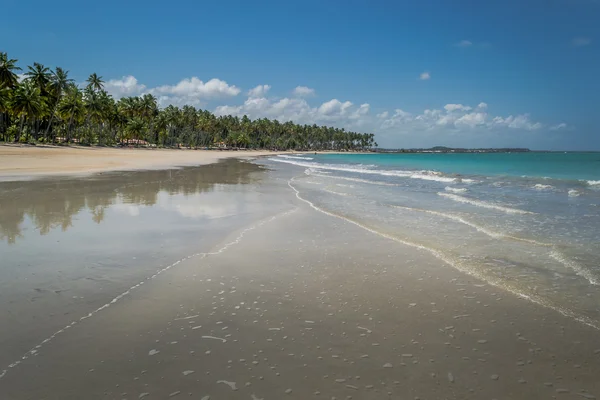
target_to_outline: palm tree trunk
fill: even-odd
[[[19,142],[22,134],[24,122],[24,115],[21,115],[21,119],[19,132],[17,137],[15,138],[15,142]]]
[[[53,121],[54,116],[58,107],[60,96],[56,103],[47,126],[46,130],[44,134],[44,141],[46,141]]]
[[[67,145],[70,142],[72,134],[72,124],[75,110],[73,108],[70,118],[69,123],[68,132],[66,140]]]

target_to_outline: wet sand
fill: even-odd
[[[62,175],[84,175],[97,172],[149,169],[164,169],[173,167],[210,164],[225,158],[243,158],[274,154],[269,151],[235,151],[168,149],[127,149],[88,147],[42,146],[0,145],[0,180],[19,180],[32,177]]]
[[[296,197],[283,176],[265,171],[261,180],[228,187],[227,194],[242,203],[260,195],[246,215],[212,241],[200,246],[189,245],[157,274],[145,270],[145,276],[100,304],[79,306],[59,333],[30,344],[31,352],[0,379],[0,399],[165,399],[169,398],[222,399],[532,399],[537,398],[592,399],[600,395],[600,332],[550,310],[516,297],[459,272],[427,254],[369,232],[342,219],[321,213]],[[215,205],[228,197],[218,197]]]

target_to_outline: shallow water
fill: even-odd
[[[301,196],[317,207],[426,251],[456,268],[534,302],[550,307],[585,323],[600,328],[600,187],[595,183],[600,177],[600,168],[594,169],[600,158],[598,153],[562,154],[519,153],[513,154],[303,155],[272,157],[266,161],[272,168],[295,171],[296,177],[291,184]]]
[[[0,362],[5,366],[17,359],[34,345],[70,322],[106,303],[128,288],[185,256],[209,249],[231,233],[272,212],[274,208],[264,206],[259,185],[264,173],[258,165],[232,160],[215,164],[162,171],[145,171],[102,174],[84,178],[53,178],[30,181],[0,183],[0,327]]]

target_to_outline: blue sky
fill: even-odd
[[[0,28],[0,51],[7,51],[23,67],[35,61],[68,69],[72,77],[81,82],[93,71],[106,79],[108,90],[116,97],[152,92],[160,99],[160,105],[189,103],[216,112],[340,126],[359,131],[374,132],[382,147],[451,146],[522,146],[538,149],[600,149],[600,123],[596,115],[600,102],[600,0],[411,1],[230,1],[175,1],[170,3],[146,1],[54,2],[29,1],[26,7],[19,1],[5,0]]]

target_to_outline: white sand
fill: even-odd
[[[155,149],[128,149],[45,146],[41,147],[2,145],[0,149],[0,180],[8,180],[51,175],[82,175],[107,171],[153,169],[162,169],[172,167],[210,164],[225,158],[244,158],[275,154],[270,151],[239,151]]]

